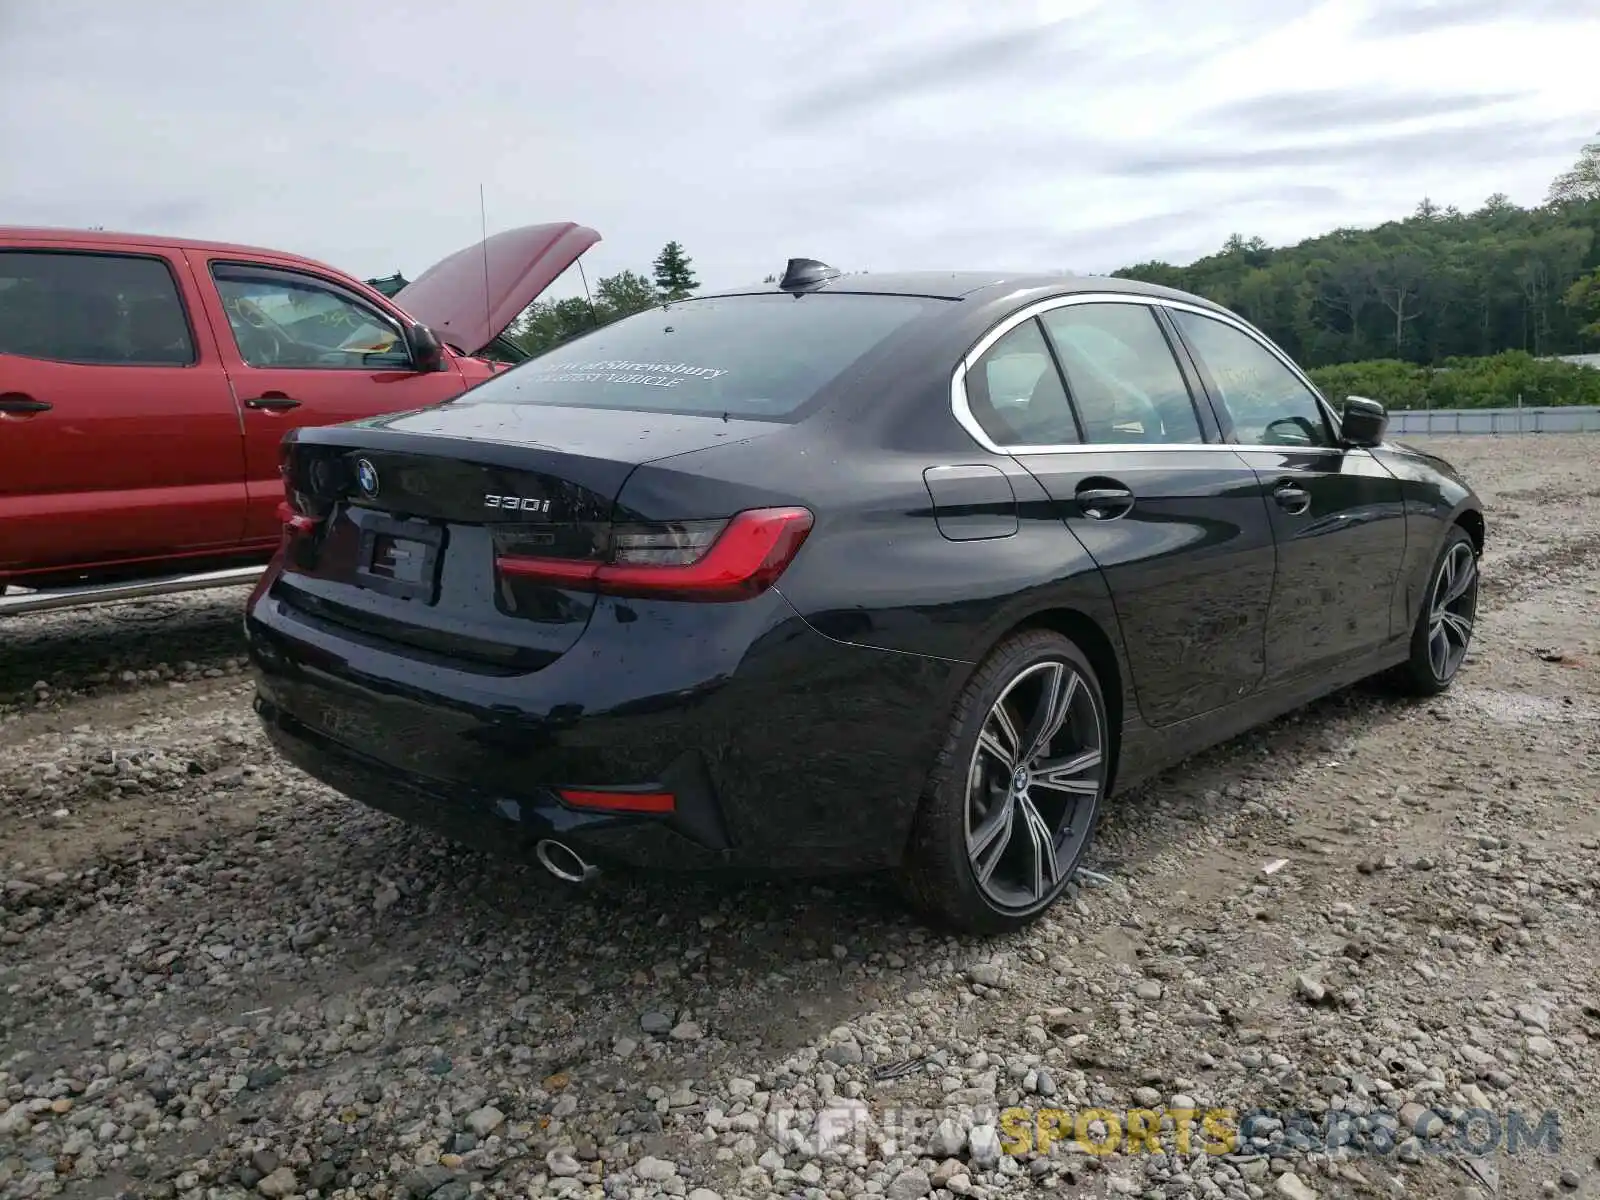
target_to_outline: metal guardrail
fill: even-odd
[[[1600,406],[1525,406],[1517,407],[1457,410],[1443,409],[1390,411],[1388,430],[1395,434],[1488,435],[1550,433],[1600,432]]]

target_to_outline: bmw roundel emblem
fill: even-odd
[[[368,497],[376,496],[379,490],[379,478],[376,468],[369,460],[362,458],[356,462],[356,479],[361,492]]]

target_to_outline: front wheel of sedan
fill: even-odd
[[[1466,657],[1471,641],[1476,617],[1479,580],[1477,553],[1470,536],[1460,527],[1453,527],[1435,564],[1412,637],[1409,658],[1395,673],[1394,679],[1406,692],[1421,696],[1438,695],[1450,687]]]
[[[1021,633],[998,646],[963,691],[922,800],[902,874],[903,889],[916,907],[964,931],[995,934],[1024,927],[1046,910],[1065,890],[1089,845],[1109,777],[1109,737],[1105,705],[1097,675],[1078,647],[1061,634],[1040,630]]]

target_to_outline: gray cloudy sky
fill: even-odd
[[[486,185],[490,229],[554,219],[580,220],[605,237],[585,261],[591,278],[627,267],[643,270],[668,238],[683,242],[705,284],[743,283],[804,254],[850,269],[929,267],[1110,269],[1155,256],[1181,262],[1215,249],[1234,230],[1277,242],[1408,213],[1422,196],[1471,208],[1497,189],[1532,204],[1600,126],[1592,53],[1600,41],[1600,0],[918,0],[462,0],[425,4],[409,0],[0,0],[0,223],[89,225],[251,242],[309,254],[364,276],[401,269],[409,275],[479,236],[478,183]]]

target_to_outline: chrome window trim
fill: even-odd
[[[1229,325],[1258,343],[1285,366],[1297,380],[1307,388],[1322,409],[1336,437],[1341,425],[1331,406],[1300,368],[1265,336],[1235,315],[1176,300],[1116,292],[1085,292],[1039,300],[1007,316],[983,335],[958,362],[951,379],[951,409],[956,420],[983,449],[1006,456],[1127,451],[1136,452],[1229,451],[1282,448],[1241,443],[1086,443],[1006,446],[991,440],[971,411],[966,391],[966,375],[979,358],[1008,333],[1047,312],[1074,305],[1092,303],[1123,303],[1185,311]],[[1295,447],[1296,452],[1347,453],[1345,447]]]

